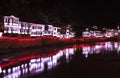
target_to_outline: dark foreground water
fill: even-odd
[[[82,44],[64,47],[65,48],[47,48],[31,49],[22,51],[14,52],[10,52],[5,54],[1,54],[0,57],[0,78],[120,78],[120,42],[96,42],[98,43],[88,44]]]

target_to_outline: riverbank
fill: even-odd
[[[86,43],[90,42],[88,43],[93,42],[91,43],[95,42],[108,41],[112,41],[119,40],[120,38],[117,37],[109,38],[104,37],[100,38],[95,37],[83,38],[84,37],[76,38],[61,38],[61,39],[56,37],[50,36],[44,36],[46,37],[31,38],[22,38],[14,37],[16,38],[10,37],[0,37],[0,49],[11,49],[24,48],[35,47],[39,46],[37,47],[53,46],[60,46],[72,44],[82,43]]]
[[[31,38],[14,38],[10,37],[12,38],[8,37],[0,37],[0,49],[16,48],[25,48],[39,46],[45,46],[56,45],[60,46],[59,45],[67,44],[71,44],[75,43],[75,40],[74,42],[72,38],[64,39],[56,38],[58,37],[45,36],[45,37]]]

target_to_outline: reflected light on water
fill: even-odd
[[[28,75],[34,75],[39,73],[40,74],[45,73],[43,72],[49,71],[55,68],[59,65],[65,63],[69,63],[73,57],[71,56],[75,54],[75,50],[77,54],[77,50],[81,50],[78,52],[82,52],[82,57],[83,55],[86,59],[87,58],[91,55],[94,54],[98,54],[102,53],[101,54],[114,52],[118,51],[117,52],[118,55],[120,51],[120,42],[97,42],[99,43],[89,44],[82,44],[76,45],[71,48],[67,48],[55,51],[56,52],[51,52],[47,54],[42,55],[38,55],[26,56],[20,58],[20,57],[2,64],[1,62],[0,67],[0,75],[4,78],[23,78],[21,77],[25,78],[27,74]]]
[[[14,62],[17,63],[13,66],[10,65],[9,67],[9,63],[4,65],[3,63],[1,66],[0,71],[0,75],[4,76],[2,77],[5,78],[20,78],[25,76],[23,75],[31,74],[29,75],[33,75],[37,73],[41,73],[45,71],[48,71],[54,68],[58,65],[59,65],[61,61],[59,61],[60,58],[65,56],[66,62],[68,62],[71,60],[69,59],[74,53],[74,48],[67,48],[65,49],[57,51],[59,52],[54,52],[46,55],[40,56],[36,56],[36,57],[34,56],[36,58],[31,58],[30,57],[34,57],[33,56],[27,57],[29,56],[25,57],[22,57],[21,60],[23,61],[18,62]],[[19,60],[21,59],[19,58],[18,58]],[[27,59],[29,58],[30,58],[31,59]]]
[[[118,42],[105,42],[102,44],[98,43],[94,45],[90,45],[88,44],[83,46],[83,45],[82,43],[82,47],[80,46],[81,44],[79,45],[80,47],[78,48],[83,48],[82,49],[82,54],[87,58],[89,54],[96,54],[100,53],[104,51],[106,52],[110,52],[117,51],[119,54],[120,50],[120,43]]]

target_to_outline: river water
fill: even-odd
[[[61,47],[55,47],[41,48],[25,49],[22,51],[12,52],[12,51],[5,53],[0,55],[0,78],[120,78],[120,42],[95,42],[97,43],[79,44]]]

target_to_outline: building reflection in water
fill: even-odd
[[[59,65],[65,62],[66,63],[70,62],[71,58],[72,60],[72,55],[74,55],[77,50],[82,50],[82,53],[85,57],[86,58],[90,56],[88,55],[95,54],[115,52],[119,53],[120,51],[120,42],[97,42],[99,43],[91,44],[83,44],[75,45],[71,48],[67,48],[60,50],[59,50],[55,52],[51,52],[48,54],[40,56],[42,55],[40,55],[26,56],[21,58],[17,58],[13,61],[8,61],[10,62],[0,64],[0,78],[23,78],[21,77],[25,78],[26,76],[30,76],[36,74],[41,74],[52,69],[53,69]]]
[[[90,45],[86,44],[82,45],[84,44],[81,45],[83,46],[79,45],[79,48],[82,48],[82,54],[87,58],[89,54],[95,54],[103,52],[114,52],[115,51],[116,53],[116,50],[118,54],[120,51],[120,43],[118,42],[99,42],[101,43],[97,43],[94,45]]]
[[[70,57],[74,54],[74,48],[65,48],[67,49],[60,50],[57,52],[53,52],[49,54],[42,56],[37,55],[39,56],[29,56],[16,59],[16,61],[13,61],[6,64],[1,64],[0,67],[1,67],[0,70],[0,77],[5,78],[21,78],[29,75],[33,75],[37,73],[41,73],[45,71],[48,71],[54,68],[62,62],[60,61],[59,60],[63,57],[65,57],[64,61],[66,58],[66,62],[69,62],[70,61]]]

